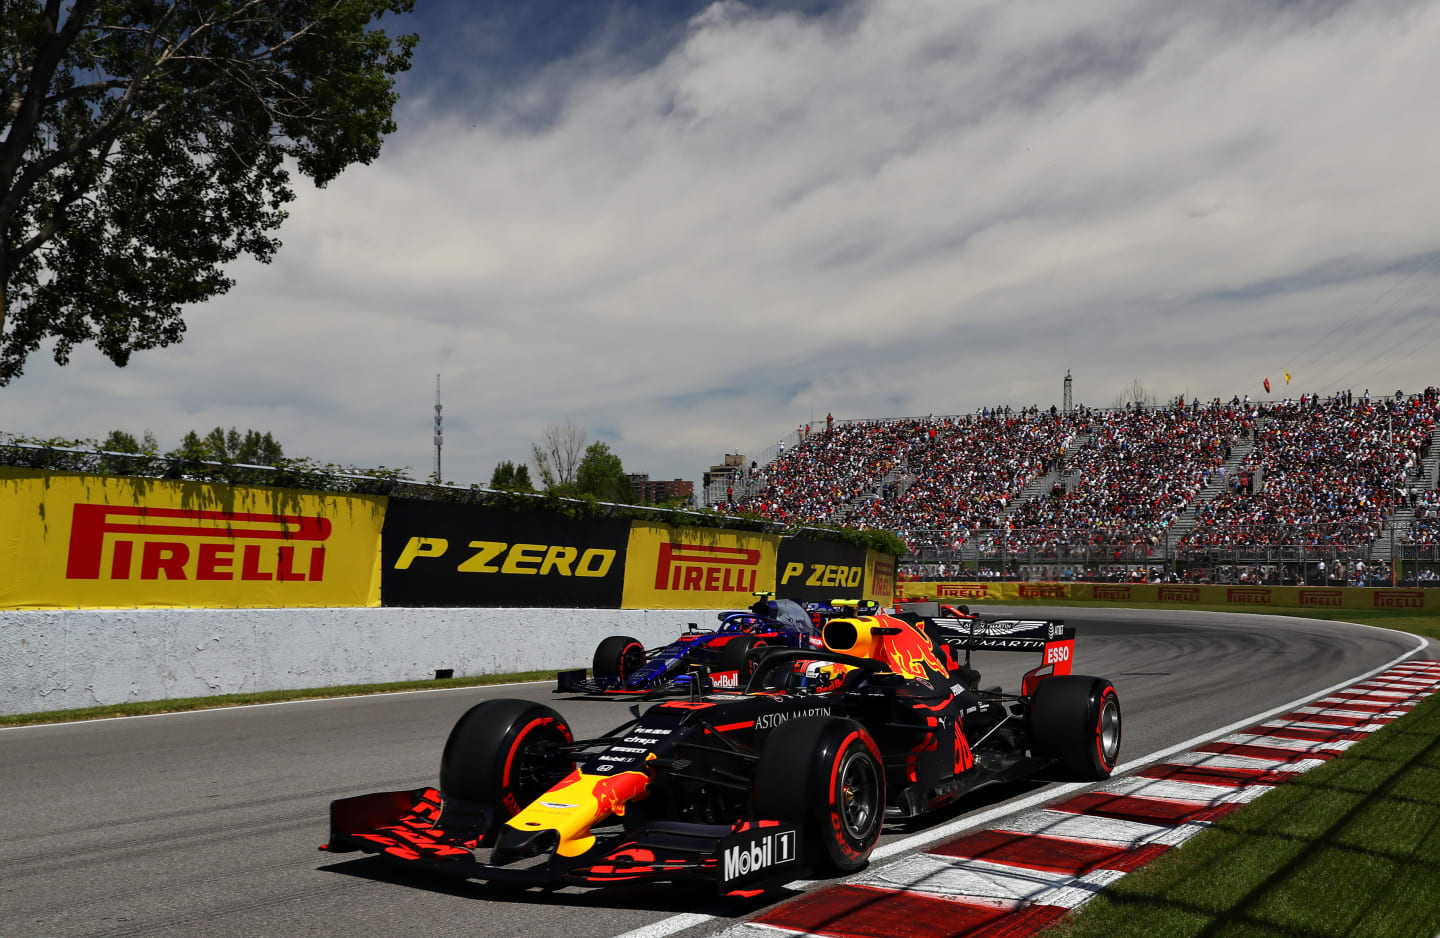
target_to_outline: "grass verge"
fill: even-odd
[[[1163,936],[1206,938],[1330,938],[1430,938],[1440,932],[1440,697],[1431,697],[1409,714],[1362,741],[1343,756],[1302,775],[1216,822],[1214,827],[1119,882],[1045,934],[1061,938],[1117,938]]]
[[[275,691],[117,704],[97,707],[0,716],[0,727],[7,727],[178,712],[300,700],[378,694],[408,691],[445,689],[554,679],[555,670],[486,675],[439,680],[423,680],[365,685],[352,685]]]

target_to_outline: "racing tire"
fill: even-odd
[[[597,647],[592,660],[592,672],[595,677],[617,677],[623,679],[641,668],[646,660],[644,646],[635,638],[628,636],[611,636],[604,639]]]
[[[484,701],[469,709],[453,726],[443,752],[440,771],[440,789],[443,799],[493,807],[495,822],[510,818],[573,771],[573,759],[552,753],[553,747],[573,742],[574,736],[564,717],[551,708],[531,701],[510,699]]]
[[[714,670],[722,672],[737,671],[737,688],[744,689],[753,673],[758,656],[752,656],[751,652],[758,647],[765,647],[753,635],[740,635],[733,638],[720,649]]]
[[[849,873],[864,867],[881,833],[886,806],[885,775],[879,749],[868,731],[854,720],[823,716],[794,719],[771,732],[762,749],[754,781],[753,800],[757,818],[796,824],[804,853],[818,871]]]
[[[1069,675],[1052,677],[1042,681],[1033,695],[1030,718],[1033,743],[1038,754],[1055,758],[1066,773],[1081,780],[1098,780],[1110,777],[1118,758],[1121,740],[1121,711],[1117,693],[1110,681],[1097,677]]]

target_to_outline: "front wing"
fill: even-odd
[[[684,680],[671,679],[660,682],[651,682],[642,687],[626,687],[620,678],[588,677],[585,668],[557,672],[556,693],[573,693],[597,696],[625,697],[643,700],[677,696],[687,696],[695,693],[704,694],[739,689],[737,671],[707,673],[700,670],[691,670],[680,675]],[[694,689],[697,682],[700,689]]]
[[[364,851],[408,866],[462,878],[531,885],[592,887],[642,881],[710,881],[725,895],[749,896],[794,878],[801,866],[800,839],[795,827],[775,821],[747,820],[726,826],[659,821],[608,836],[598,836],[594,848],[574,858],[553,854],[498,866],[483,860],[494,840],[471,829],[452,833],[441,826],[441,796],[435,788],[409,791],[380,792],[331,802],[330,841],[319,849],[334,853]]]

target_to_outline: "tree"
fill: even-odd
[[[275,465],[284,459],[283,447],[268,431],[262,434],[252,429],[247,430],[237,449],[233,450],[235,462],[253,465]]]
[[[522,492],[533,492],[534,488],[530,477],[528,465],[522,463],[518,466],[509,460],[498,463],[494,471],[490,484],[491,489]]]
[[[589,494],[602,501],[633,502],[635,497],[633,485],[625,474],[620,457],[611,452],[607,444],[597,441],[587,448],[576,472],[575,486],[579,494]]]
[[[513,481],[514,475],[514,463],[509,461],[501,461],[494,469],[490,483],[491,489],[508,489]]]
[[[547,426],[540,442],[532,444],[532,458],[538,475],[546,490],[570,486],[575,480],[577,469],[585,449],[586,433],[570,420],[562,425],[552,424]]]
[[[166,454],[171,457],[202,461],[206,461],[212,459],[212,453],[205,440],[201,438],[195,430],[189,430],[182,439],[180,446]]]
[[[385,13],[409,12],[415,0],[43,0],[6,0],[0,4],[0,270],[0,387],[19,376],[29,354],[53,337],[55,362],[65,365],[74,346],[92,341],[119,367],[137,350],[167,346],[183,338],[182,306],[225,293],[233,284],[223,268],[243,254],[267,263],[280,245],[274,236],[292,199],[290,166],[323,187],[352,162],[369,163],[378,155],[383,135],[393,131],[393,77],[408,68],[416,36],[390,37],[369,24]]]
[[[216,427],[202,438],[194,429],[186,433],[179,448],[168,455],[198,460],[269,466],[276,465],[284,459],[283,447],[269,432],[261,433],[252,429],[241,435],[237,428],[232,427],[227,431],[221,427]]]
[[[131,454],[138,454],[142,452],[140,442],[131,434],[125,431],[117,429],[112,431],[100,444],[100,449],[107,452]]]
[[[1113,399],[1113,407],[1118,409],[1126,407],[1132,404],[1142,404],[1147,401],[1154,403],[1160,399],[1146,387],[1141,380],[1137,377]]]
[[[515,467],[514,478],[512,485],[513,490],[523,492],[534,492],[535,490],[530,474],[529,465],[522,463]]]

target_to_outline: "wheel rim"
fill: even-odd
[[[620,676],[628,676],[643,667],[645,660],[643,648],[637,645],[629,645],[622,654],[620,664]]]
[[[565,776],[564,769],[558,768],[551,747],[566,742],[561,734],[543,729],[532,732],[518,741],[514,757],[514,774],[511,789],[522,806],[547,791]]]
[[[1118,703],[1113,694],[1106,696],[1103,706],[1099,726],[1099,738],[1101,750],[1107,763],[1113,765],[1118,755],[1121,733],[1121,718]]]
[[[869,837],[879,816],[879,778],[872,760],[863,753],[854,752],[847,756],[839,774],[840,815],[847,834],[856,841],[863,842]]]

